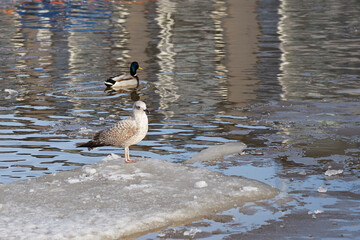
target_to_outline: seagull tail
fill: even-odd
[[[90,151],[95,148],[98,147],[103,146],[105,145],[98,142],[94,141],[91,140],[91,141],[85,143],[79,144],[78,143],[77,147],[87,147],[89,151]]]

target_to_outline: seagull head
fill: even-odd
[[[143,101],[136,101],[133,106],[133,109],[134,113],[139,112],[143,112],[143,111],[148,114],[149,114],[149,110],[148,112],[146,105]]]

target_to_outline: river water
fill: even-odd
[[[360,200],[359,182],[360,110],[359,53],[360,27],[358,19],[360,4],[356,1],[318,1],[272,0],[182,1],[172,0],[108,1],[104,0],[82,1],[13,1],[0,2],[0,63],[0,183],[22,180],[94,163],[111,153],[124,154],[122,149],[105,147],[90,151],[76,148],[76,144],[88,140],[96,131],[112,124],[130,114],[133,101],[139,99],[146,102],[151,112],[148,136],[140,143],[129,150],[131,155],[157,158],[175,162],[184,162],[203,149],[220,144],[241,141],[248,146],[243,154],[235,154],[201,166],[230,175],[244,176],[273,185],[281,191],[280,196],[273,200],[249,204],[181,226],[176,226],[138,237],[142,239],[175,238],[234,239],[321,239],[353,239],[359,236]],[[131,61],[138,61],[144,70],[138,72],[141,85],[136,89],[116,92],[106,90],[102,82],[110,76],[127,71]]]

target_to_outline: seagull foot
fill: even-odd
[[[132,159],[125,159],[125,163],[136,163],[137,161],[138,160]]]

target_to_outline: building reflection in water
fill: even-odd
[[[353,89],[356,81],[352,81],[358,76],[360,64],[359,58],[353,56],[358,52],[358,19],[356,16],[360,8],[360,4],[346,4],[340,1],[331,1],[319,2],[305,1],[301,3],[293,0],[282,0],[278,11],[281,16],[278,25],[279,40],[281,41],[280,48],[282,52],[281,57],[281,64],[280,68],[282,72],[279,76],[278,79],[283,89],[282,99],[287,100],[296,100],[300,99],[305,100],[311,99],[317,101],[321,101],[325,98],[335,100],[339,97],[337,91],[344,89]]]
[[[190,102],[198,102],[198,97],[203,96],[201,107],[205,109],[225,100],[242,105],[255,96],[253,93],[255,84],[249,75],[256,61],[256,37],[258,33],[255,18],[254,7],[250,1],[240,1],[230,0],[226,3],[218,0],[196,2],[161,0],[154,3],[150,1],[128,4],[120,4],[104,1],[96,1],[86,4],[67,3],[57,4],[49,2],[25,3],[20,5],[17,23],[18,33],[13,38],[17,48],[24,48],[17,53],[26,55],[27,61],[17,61],[16,68],[27,68],[28,74],[34,78],[16,80],[26,82],[23,86],[29,85],[33,87],[42,81],[40,92],[44,85],[48,87],[48,92],[57,92],[57,87],[65,84],[72,86],[83,82],[87,74],[92,76],[85,80],[94,83],[101,83],[103,77],[121,72],[128,71],[128,65],[133,59],[143,63],[144,67],[148,61],[159,66],[154,69],[140,73],[144,81],[148,82],[152,80],[154,88],[153,99],[158,99],[158,110],[163,111],[167,120],[179,106],[172,107],[182,95]],[[153,24],[159,29],[156,37],[156,57],[145,53],[149,43],[155,39],[150,38]],[[155,13],[151,16],[144,11],[150,4],[155,5]],[[72,97],[77,97],[75,92],[64,91],[62,94]],[[238,21],[247,22],[245,26],[237,24]],[[234,14],[241,10],[243,14]]]
[[[175,69],[175,57],[174,46],[172,42],[173,31],[174,23],[174,18],[173,14],[176,10],[176,3],[169,0],[161,0],[157,2],[157,10],[156,8],[157,15],[155,21],[160,28],[159,36],[159,42],[157,43],[157,47],[159,51],[157,55],[159,68],[160,73],[156,73],[157,79],[154,83],[156,88],[155,93],[159,95],[159,104],[158,110],[160,110],[164,116],[165,120],[169,119],[174,115],[173,111],[169,111],[169,104],[177,101],[180,96],[177,92],[178,88],[175,83],[173,74]]]
[[[58,82],[58,76],[68,73],[67,65],[69,54],[65,51],[56,52],[56,49],[66,49],[66,41],[57,41],[67,35],[66,29],[56,22],[65,20],[60,13],[60,10],[48,2],[39,2],[35,3],[29,2],[25,2],[17,5],[13,13],[16,17],[13,23],[16,31],[11,40],[13,44],[13,48],[18,56],[17,61],[13,64],[14,72],[20,72],[13,77],[15,84],[13,87],[22,93],[22,99],[17,99],[25,105],[34,106],[35,110],[31,107],[15,111],[19,116],[28,117],[34,117],[38,119],[48,119],[48,115],[64,114],[65,109],[72,108],[71,103],[57,101],[50,99],[45,95],[50,91],[52,91]],[[57,21],[53,21],[56,15]]]
[[[260,33],[259,25],[257,20],[256,5],[255,1],[241,0],[228,0],[227,11],[228,13],[224,19],[224,24],[226,40],[226,64],[229,76],[228,83],[228,100],[238,106],[243,107],[250,103],[249,101],[256,98],[257,82],[259,81],[251,74],[254,74],[257,62],[258,41],[257,39]]]

